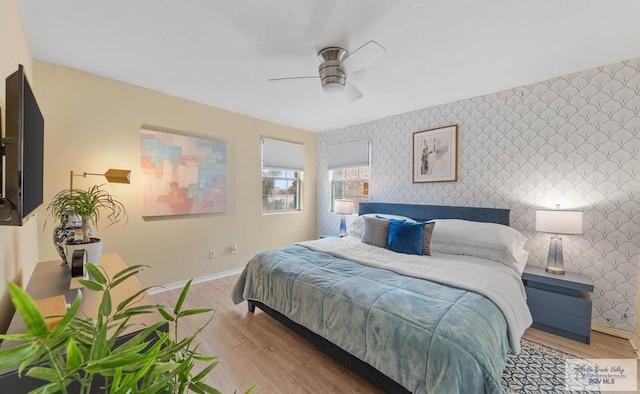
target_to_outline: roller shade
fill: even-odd
[[[354,167],[369,166],[369,143],[368,139],[363,141],[358,141],[339,145],[329,146],[328,149],[328,169],[331,170]]]
[[[305,153],[305,148],[303,144],[299,144],[264,138],[263,141],[263,168],[278,169],[284,169],[300,171],[304,171]]]

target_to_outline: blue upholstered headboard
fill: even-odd
[[[510,221],[509,217],[510,213],[510,209],[448,206],[409,204],[391,203],[361,202],[359,205],[359,215],[370,213],[384,213],[409,217],[413,219],[421,221],[435,219],[461,219],[482,222],[488,222],[509,225]]]

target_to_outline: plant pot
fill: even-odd
[[[74,241],[75,231],[80,229],[82,223],[80,217],[76,215],[74,211],[66,211],[61,218],[61,223],[53,229],[53,241],[57,251],[63,263],[67,261],[65,250],[65,246],[68,241]]]
[[[69,243],[66,244],[66,254],[67,264],[71,267],[71,259],[74,251],[76,250],[85,249],[87,253],[87,261],[95,265],[99,265],[102,249],[103,243],[101,239],[97,238],[90,238],[92,242],[83,244]]]

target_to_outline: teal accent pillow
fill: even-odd
[[[390,219],[389,222],[389,232],[387,245],[387,249],[400,253],[422,255],[423,253],[423,249],[424,231],[425,223],[420,223],[408,222],[400,220]]]

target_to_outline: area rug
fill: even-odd
[[[509,353],[506,367],[502,375],[502,385],[507,394],[524,393],[559,393],[566,394],[565,387],[565,360],[579,358],[579,357],[533,342],[523,339],[521,343],[521,353],[517,356]],[[597,389],[593,391],[586,391],[590,393],[599,393]]]

